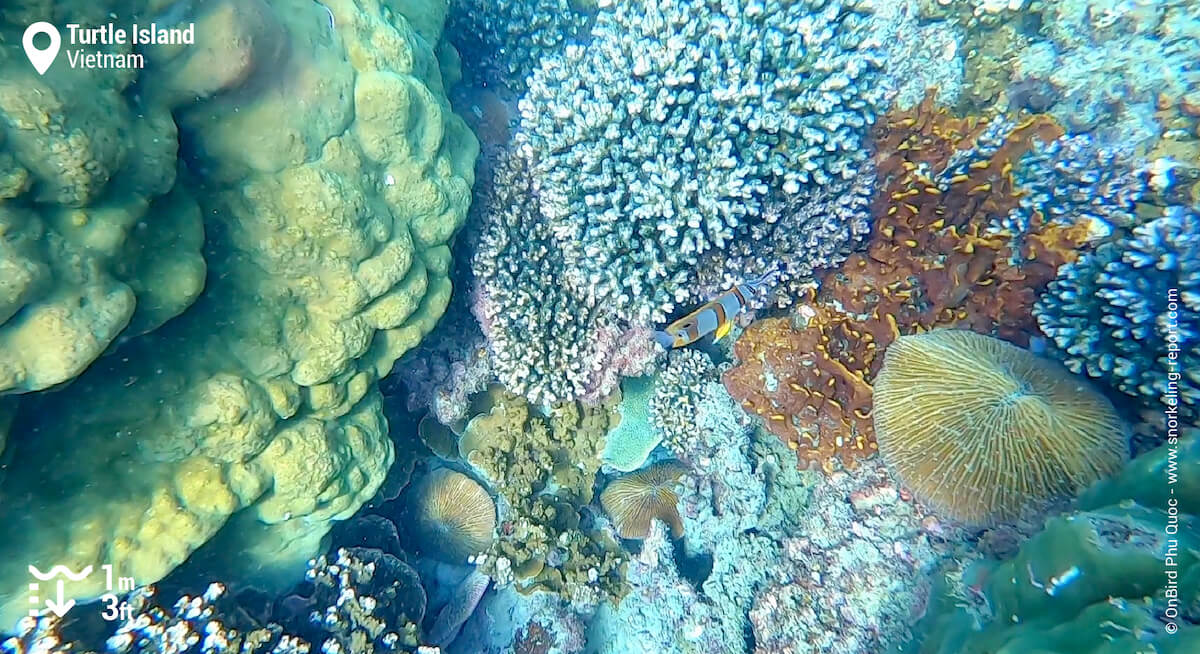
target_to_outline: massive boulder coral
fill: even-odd
[[[63,392],[27,395],[17,409],[6,454],[14,463],[3,483],[5,527],[0,542],[0,620],[5,624],[28,609],[26,565],[80,567],[107,564],[145,584],[159,579],[185,559],[231,574],[254,568],[260,582],[295,578],[334,520],[347,517],[378,489],[394,456],[375,382],[431,329],[449,299],[449,238],[465,219],[478,145],[463,123],[450,112],[433,48],[444,3],[408,4],[413,21],[370,0],[315,3],[298,0],[280,3],[218,1],[195,8],[196,33],[223,35],[209,46],[148,51],[154,65],[139,80],[140,100],[173,109],[188,150],[189,185],[205,220],[208,287],[187,313],[103,356]],[[103,593],[103,576],[94,575],[68,589],[77,598]]]
[[[0,393],[23,393],[41,390],[73,379],[118,339],[150,331],[188,307],[204,287],[205,265],[200,253],[203,236],[200,213],[190,190],[176,184],[177,130],[166,105],[140,106],[129,97],[133,75],[126,71],[58,69],[42,78],[10,48],[0,55],[0,383]]]

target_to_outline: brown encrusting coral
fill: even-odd
[[[1002,118],[959,118],[934,106],[932,92],[921,105],[909,111],[893,112],[874,129],[880,185],[871,209],[876,223],[865,251],[855,253],[821,280],[820,289],[799,303],[791,322],[781,319],[761,321],[745,331],[733,348],[739,363],[724,375],[724,383],[744,408],[762,417],[768,429],[796,449],[801,467],[851,468],[877,450],[871,419],[871,382],[881,363],[880,353],[899,336],[942,327],[960,327],[1025,345],[1036,330],[1031,311],[1037,295],[1063,263],[1073,260],[1091,237],[1088,224],[1054,224],[1035,211],[1029,226],[1010,228],[1006,219],[1021,199],[1011,174],[1034,140],[1045,142],[1061,137],[1063,130],[1048,117],[1037,116],[1018,123]]]
[[[1059,364],[995,338],[965,330],[939,329],[924,334],[903,336],[888,348],[874,387],[874,421],[882,458],[908,488],[944,515],[973,524],[987,524],[1019,517],[1025,509],[1050,499],[1075,494],[1092,483],[1119,470],[1129,454],[1125,430],[1111,403],[1082,379],[1071,374]]]
[[[876,448],[871,423],[871,390],[865,376],[874,357],[873,337],[869,333],[857,331],[849,319],[823,306],[807,304],[812,314],[807,326],[796,329],[786,318],[772,318],[759,321],[750,326],[735,343],[734,352],[740,363],[724,374],[723,380],[731,395],[742,403],[743,408],[762,417],[767,428],[796,451],[803,468],[814,464],[829,473],[837,466],[854,468],[857,460],[872,455]]]
[[[594,408],[575,402],[554,403],[545,414],[519,396],[495,386],[476,401],[475,417],[470,420],[458,443],[460,458],[478,470],[503,501],[499,534],[487,566],[504,568],[492,571],[502,584],[512,581],[520,591],[547,590],[584,605],[622,594],[624,557],[614,539],[587,524],[581,512],[592,502],[594,482],[605,437],[614,419],[615,397]]]

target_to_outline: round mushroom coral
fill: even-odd
[[[874,423],[881,456],[903,483],[941,514],[969,523],[986,524],[1012,519],[1041,502],[1080,491],[1093,482],[1117,471],[1130,454],[1124,427],[1109,401],[1082,380],[1057,364],[1001,340],[968,331],[948,329],[901,337],[889,346],[874,386]]]
[[[648,536],[654,518],[661,520],[669,526],[674,538],[682,536],[682,523],[676,506],[678,498],[674,485],[686,470],[677,463],[666,462],[618,478],[607,485],[600,498],[601,504],[611,519],[620,536],[629,539],[643,539]]]
[[[481,485],[469,476],[449,469],[438,469],[428,475],[411,499],[416,534],[423,548],[432,556],[456,563],[462,563],[470,556],[487,550],[492,545],[496,523],[496,507],[493,499]]]

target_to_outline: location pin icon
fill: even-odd
[[[56,27],[49,22],[41,21],[32,24],[25,30],[22,41],[23,48],[29,60],[40,75],[44,74],[55,60],[61,45],[61,37]],[[44,49],[39,49],[34,46],[34,38],[39,34],[46,34],[50,40],[49,46]]]

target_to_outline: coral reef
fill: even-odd
[[[732,3],[701,0],[654,3],[619,2],[598,12],[589,42],[565,45],[561,53],[543,59],[520,102],[521,124],[510,152],[500,161],[474,261],[475,307],[501,382],[537,403],[603,397],[622,375],[645,374],[655,349],[648,341],[650,322],[662,322],[679,306],[708,300],[712,290],[764,272],[781,258],[789,290],[811,280],[814,269],[837,264],[865,230],[865,199],[872,178],[863,141],[887,93],[868,9],[859,2]],[[806,198],[822,207],[799,206]]]
[[[569,42],[576,42],[586,37],[593,13],[585,8],[586,3],[569,0],[453,0],[446,28],[446,37],[464,57],[465,72],[474,77],[476,86],[500,84],[515,92],[524,92],[527,77],[543,58],[556,54]]]
[[[469,644],[463,648],[451,647],[447,654],[580,654],[585,651],[587,621],[595,607],[581,611],[574,610],[567,601],[555,594],[544,592],[522,594],[510,588],[487,594],[471,619],[464,626],[459,640]]]
[[[306,578],[311,585],[311,592],[301,596],[308,607],[306,617],[311,625],[327,634],[321,642],[322,652],[334,651],[349,654],[368,654],[405,647],[414,648],[420,643],[420,624],[426,611],[426,594],[415,571],[402,560],[392,555],[370,548],[341,548],[332,556],[321,556],[310,562]],[[308,639],[315,644],[322,636],[309,631]]]
[[[1035,309],[1039,326],[1052,343],[1050,350],[1072,370],[1097,378],[1153,407],[1156,403],[1185,420],[1194,421],[1200,409],[1200,381],[1195,376],[1200,367],[1200,216],[1195,209],[1176,206],[1167,208],[1162,216],[1141,225],[1063,268],[1039,299]]]
[[[870,230],[871,218],[870,207],[876,181],[872,166],[865,162],[858,166],[850,179],[834,179],[816,187],[806,186],[795,194],[765,203],[763,221],[747,225],[745,237],[734,241],[724,248],[707,251],[700,263],[696,296],[711,298],[744,281],[748,271],[773,270],[776,281],[770,298],[773,304],[786,307],[811,286],[817,273],[841,263],[852,249],[860,245]]]
[[[430,473],[415,490],[410,500],[413,506],[411,524],[418,534],[416,538],[422,545],[421,550],[430,556],[454,563],[464,563],[469,556],[489,550],[495,538],[496,510],[494,501],[485,489],[467,475],[449,469],[439,469]]]
[[[749,618],[753,626],[757,654],[788,652],[798,654],[821,653],[842,654],[891,651],[908,639],[925,606],[930,589],[929,576],[956,555],[953,543],[964,535],[944,525],[909,498],[877,463],[869,462],[853,473],[837,471],[819,486],[789,536],[779,544],[779,561],[772,582],[752,597]]]
[[[62,381],[106,347],[111,348],[61,392],[23,394],[9,435],[3,529],[0,535],[0,626],[27,612],[27,565],[101,566],[150,584],[190,557],[230,580],[251,569],[264,586],[295,580],[334,520],[348,517],[378,489],[394,456],[374,382],[431,329],[450,296],[448,240],[465,218],[478,146],[463,122],[450,112],[431,42],[438,33],[418,35],[407,17],[372,0],[241,2],[181,3],[171,19],[195,23],[195,33],[223,35],[209,47],[151,49],[143,72],[57,68],[38,78],[25,62],[5,56],[1,78],[21,87],[25,119],[4,121],[3,155],[40,181],[21,193],[47,193],[44,206],[25,196],[4,205],[5,220],[23,233],[38,229],[66,234],[55,253],[21,243],[17,263],[62,272],[51,286],[29,276],[27,289],[5,300],[14,327],[41,311],[44,340],[20,345],[21,357],[48,346],[47,368],[59,371],[27,387]],[[70,316],[42,300],[72,297],[76,306],[99,309],[94,336],[77,339],[88,351],[70,352],[53,338],[70,335]],[[75,241],[94,253],[71,264],[94,272],[91,299],[81,303],[79,276],[44,257],[71,259]],[[135,94],[140,100],[134,138],[120,144],[113,131],[135,111],[124,103]],[[70,586],[69,594],[82,599],[102,593],[102,575]],[[203,271],[195,252],[203,219],[206,286],[193,303]],[[409,3],[422,30],[439,3]],[[107,3],[94,3],[81,17],[108,22]],[[178,141],[187,141],[186,174],[178,171]],[[17,43],[20,32],[5,22],[4,39]],[[53,153],[66,150],[84,159],[72,163]],[[108,310],[107,291],[126,303]],[[56,130],[38,131],[38,115]],[[130,267],[114,272],[114,254]]]
[[[687,470],[681,466],[671,462],[665,462],[618,478],[610,482],[601,494],[600,502],[621,538],[642,539],[648,535],[653,521],[660,520],[669,526],[673,537],[677,538],[682,535],[682,525],[676,507],[678,499],[675,488],[680,476]]]
[[[1081,495],[1076,512],[1049,520],[1041,532],[1023,544],[1015,557],[1005,561],[980,561],[968,567],[951,567],[931,605],[921,638],[910,651],[926,654],[966,654],[1035,648],[1086,653],[1141,651],[1188,652],[1200,645],[1200,584],[1195,583],[1200,573],[1200,524],[1194,510],[1200,503],[1200,433],[1175,428],[1170,442],[1133,460],[1119,476],[1100,483]]]
[[[882,43],[886,53],[885,71],[889,83],[895,87],[891,107],[907,109],[919,103],[929,88],[937,89],[936,102],[941,106],[954,106],[962,96],[973,92],[973,85],[965,84],[965,64],[974,56],[966,45],[970,32],[957,22],[945,16],[923,15],[919,6],[923,0],[892,0],[872,3],[875,18],[872,22],[876,38]]]
[[[605,434],[612,424],[613,400],[595,408],[571,401],[553,405],[545,415],[515,394],[494,387],[480,413],[471,419],[459,442],[460,457],[475,468],[498,495],[500,525],[497,543],[479,565],[494,578],[499,589],[513,584],[524,593],[541,589],[557,593],[579,606],[594,606],[605,598],[622,594],[623,556],[614,540],[591,525],[588,506],[593,501],[593,488]]]
[[[629,564],[630,591],[615,610],[601,609],[589,632],[589,641],[601,643],[600,652],[656,651],[665,654],[696,652],[741,653],[888,651],[906,638],[919,613],[927,588],[922,580],[946,558],[950,549],[940,540],[955,534],[903,495],[880,466],[867,463],[853,475],[838,471],[829,477],[796,470],[784,445],[768,434],[756,435],[733,399],[719,383],[707,382],[702,387],[691,438],[680,443],[680,454],[695,465],[681,480],[679,508],[684,525],[683,549],[672,547],[668,525],[657,522]]]
[[[604,448],[600,455],[601,461],[617,471],[630,472],[643,467],[652,452],[663,439],[663,432],[652,423],[652,401],[657,397],[658,377],[638,377],[627,379],[622,385],[621,400],[617,407],[618,423],[605,437]]]
[[[888,347],[873,387],[874,426],[881,456],[903,484],[944,516],[977,524],[1009,520],[1053,498],[1074,495],[1091,484],[1118,471],[1129,455],[1128,435],[1110,401],[1056,363],[997,339],[965,330],[941,329],[926,333],[899,337]]]
[[[662,320],[695,289],[686,282],[704,251],[724,248],[759,213],[771,187],[793,195],[804,186],[853,177],[866,156],[862,143],[887,91],[878,74],[882,61],[870,32],[869,11],[852,2],[730,3],[691,0],[667,3],[622,2],[599,14],[588,45],[568,45],[561,55],[546,58],[529,79],[529,92],[520,100],[521,124],[517,142],[534,153],[541,213],[553,220],[568,262],[595,287],[596,296],[614,303],[633,321]],[[849,226],[834,235],[848,240]]]
[[[1094,232],[1105,235],[1115,229],[1130,227],[1137,223],[1136,205],[1149,194],[1143,172],[1134,168],[1132,153],[1127,145],[1109,143],[1089,135],[1063,136],[1050,142],[1035,141],[1014,169],[1013,179],[1015,187],[1023,193],[1018,204],[1002,222],[1003,226],[1018,233],[1026,233],[1033,224],[1046,221],[1069,224],[1088,223]]]
[[[527,154],[515,150],[502,157],[496,168],[492,193],[484,201],[477,245],[473,249],[473,312],[487,338],[494,371],[501,384],[539,404],[583,398],[595,401],[606,396],[618,385],[620,375],[645,375],[656,351],[648,328],[631,328],[610,303],[598,302],[589,281],[567,263],[556,224],[542,215],[537,205],[540,190]]]
[[[689,459],[690,450],[689,441],[697,437],[695,419],[704,398],[706,384],[718,381],[720,372],[709,356],[697,349],[677,349],[668,354],[666,365],[655,377],[653,394],[649,402],[649,420],[653,429],[661,435],[661,441],[678,457],[686,463],[694,465]]]
[[[205,232],[193,192],[177,179],[178,132],[166,104],[134,104],[126,92],[136,79],[125,71],[95,70],[82,75],[38,77],[23,59],[1,57],[0,108],[0,211],[0,323],[0,392],[25,394],[72,380],[119,338],[147,333],[187,308],[203,289],[206,267],[200,252]]]
[[[429,641],[438,646],[443,647],[453,641],[463,623],[471,616],[490,584],[491,578],[477,570],[472,570],[452,593],[452,598],[439,613],[429,631]]]
[[[494,376],[484,337],[470,311],[467,293],[455,293],[437,328],[415,348],[408,352],[396,362],[391,374],[380,381],[384,395],[404,395],[408,412],[427,410],[443,425],[461,429],[469,418],[470,397],[487,389]],[[456,275],[454,279],[457,286],[462,276]]]
[[[787,318],[771,318],[753,323],[734,344],[734,354],[739,363],[722,376],[724,384],[745,409],[763,418],[765,426],[796,452],[801,467],[817,467],[829,473],[837,467],[853,469],[859,459],[872,457],[877,449],[871,418],[871,388],[866,380],[875,347],[869,332],[850,331],[848,321],[840,320],[831,310],[813,309],[815,320],[803,330],[794,329]],[[837,341],[826,335],[825,329],[840,337]]]
[[[400,559],[375,549],[339,549],[332,558],[322,556],[309,562],[303,592],[268,601],[265,607],[246,601],[246,595],[237,596],[224,584],[211,582],[201,594],[180,594],[173,602],[155,586],[140,587],[125,598],[131,614],[122,617],[103,643],[93,642],[103,636],[51,615],[40,618],[25,617],[19,622],[16,635],[0,644],[0,650],[10,654],[107,651],[114,654],[137,653],[180,654],[187,652],[241,652],[245,654],[306,654],[317,651],[329,654],[370,654],[377,651],[420,653],[419,624],[425,612],[425,595],[415,571]]]
[[[875,224],[865,252],[851,254],[841,266],[823,275],[820,290],[802,296],[790,319],[768,319],[750,326],[733,346],[737,365],[723,374],[723,382],[747,410],[762,417],[767,427],[796,450],[800,464],[830,471],[838,467],[851,468],[877,450],[871,416],[871,382],[882,361],[880,354],[896,337],[942,326],[962,327],[1024,345],[1036,332],[1030,309],[1059,266],[1073,259],[1093,235],[1093,221],[1051,220],[1038,211],[1020,230],[999,223],[1019,206],[1021,191],[1013,186],[1013,170],[1034,142],[1052,142],[1062,131],[1046,117],[1034,117],[1018,125],[1005,119],[957,118],[934,106],[932,93],[916,108],[894,112],[874,128],[880,186],[871,206]]]
[[[1053,88],[1058,98],[1046,110],[1074,131],[1085,131],[1099,127],[1122,132],[1131,143],[1157,136],[1158,129],[1152,117],[1159,95],[1182,98],[1196,105],[1200,75],[1193,63],[1200,55],[1200,24],[1195,19],[1193,8],[1184,0],[1168,0],[1152,3],[1130,3],[1113,0],[1071,0],[1063,2],[1040,3],[1041,38],[1018,51],[1013,66],[1013,83],[1044,82]]]

